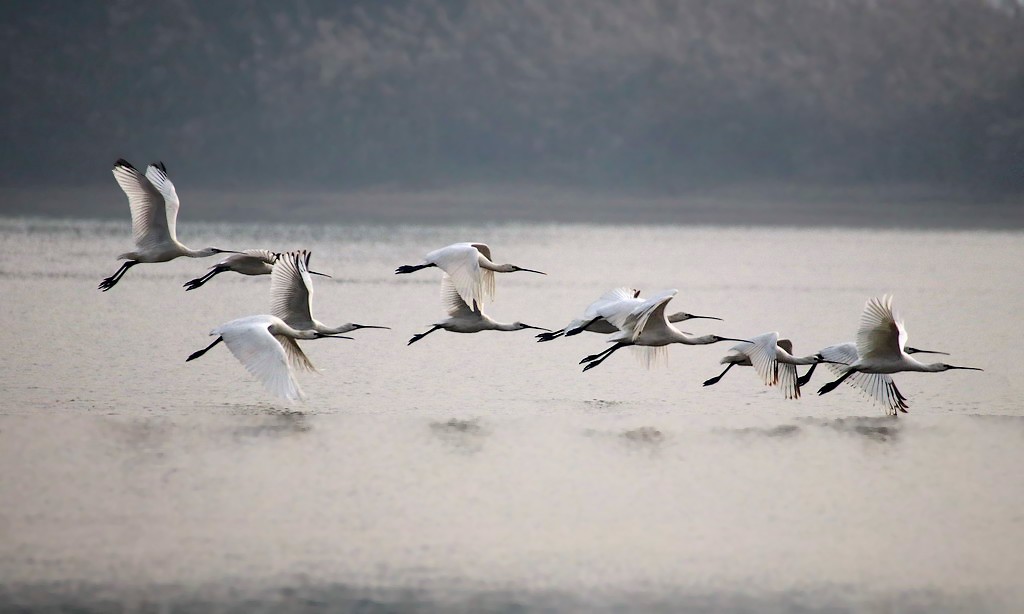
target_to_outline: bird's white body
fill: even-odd
[[[272,273],[274,264],[278,257],[278,253],[263,249],[246,249],[237,254],[231,254],[214,265],[211,269],[223,268],[229,271],[249,276],[268,275]]]
[[[128,199],[132,218],[132,230],[135,249],[117,256],[121,260],[127,260],[118,272],[102,281],[99,288],[105,291],[114,286],[128,269],[136,264],[165,262],[181,257],[202,258],[229,251],[211,247],[195,250],[188,247],[176,238],[176,220],[179,208],[179,200],[174,186],[161,163],[150,165],[144,175],[122,158],[115,163],[112,173]]]
[[[524,324],[520,322],[504,323],[497,322],[485,314],[481,308],[474,309],[469,306],[458,291],[450,277],[446,273],[442,279],[442,302],[445,307],[448,317],[433,324],[431,329],[424,333],[416,335],[409,341],[410,345],[433,331],[441,329],[457,333],[474,333],[491,330],[500,331],[513,331],[527,329],[547,330]]]
[[[778,332],[769,332],[751,338],[750,342],[742,342],[730,348],[730,353],[720,360],[720,364],[744,366],[753,366],[764,384],[768,386],[779,385],[786,399],[795,399],[800,397],[800,387],[798,383],[797,365],[811,365],[823,361],[818,355],[799,357],[792,356],[792,342],[787,339],[778,339]],[[707,381],[705,385],[717,382],[728,370],[728,366],[722,375]]]
[[[890,374],[907,371],[924,372],[940,372],[952,369],[981,370],[971,367],[962,367],[939,363],[925,364],[911,357],[906,349],[908,336],[903,321],[893,313],[891,294],[878,298],[868,300],[862,313],[855,344],[841,344],[824,349],[821,353],[826,359],[843,363],[848,366],[828,365],[841,376],[818,390],[821,395],[833,390],[840,382],[849,381],[887,409],[888,413],[896,415],[897,411],[905,412],[908,406],[906,400],[895,386]]]
[[[362,328],[387,328],[378,326],[371,326],[349,323],[334,327],[327,326],[312,316],[313,285],[308,266],[311,255],[306,249],[281,254],[272,267],[271,280],[271,313],[296,329],[305,330],[312,330],[325,335],[339,334]]]
[[[210,268],[203,276],[190,280],[184,284],[187,290],[195,290],[217,275],[226,272],[233,272],[249,276],[269,275],[272,271],[274,262],[278,259],[278,253],[262,249],[248,249],[225,257]]]
[[[316,338],[316,332],[297,330],[273,315],[254,315],[233,320],[219,326],[211,331],[209,335],[219,337],[249,373],[258,379],[270,393],[290,401],[296,401],[304,396],[295,377],[295,369],[312,371],[316,370],[295,340]]]
[[[483,243],[465,242],[450,245],[430,252],[425,256],[422,264],[415,266],[402,266],[395,273],[407,273],[431,266],[436,266],[444,271],[459,294],[468,305],[482,306],[486,300],[492,300],[495,293],[494,273],[522,271],[541,273],[530,269],[526,269],[510,264],[497,264],[492,261],[490,247]]]

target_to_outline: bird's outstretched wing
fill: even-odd
[[[678,290],[672,289],[655,294],[634,309],[630,317],[636,319],[631,329],[631,340],[635,341],[649,324],[653,326],[669,326],[665,311],[667,303],[677,294]]]
[[[844,381],[860,391],[886,410],[888,414],[893,415],[900,411],[904,412],[909,408],[906,397],[901,394],[890,375],[886,374],[871,374],[857,372]],[[831,363],[824,363],[835,375],[840,376],[845,373],[845,368],[841,365],[851,365],[859,359],[857,345],[848,342],[823,348],[819,353]]]
[[[247,371],[261,382],[268,391],[277,396],[292,401],[299,400],[304,396],[289,365],[289,360],[286,350],[275,336],[270,333],[268,324],[264,322],[254,322],[245,326],[235,326],[219,332],[231,353],[240,361]]]
[[[798,382],[799,376],[795,365],[787,363],[777,363],[778,383],[786,399],[799,399],[801,395]]]
[[[445,272],[451,279],[460,296],[469,304],[483,305],[484,301],[493,297],[494,293],[494,279],[493,272],[480,268],[479,259],[483,253],[475,246],[481,244],[459,243],[436,250],[427,254],[426,261],[434,264]]]
[[[778,332],[769,332],[751,338],[752,343],[746,344],[746,348],[742,350],[749,358],[753,366],[765,385],[772,386],[776,385],[779,381],[777,353]],[[737,347],[744,345],[740,343]]]
[[[880,298],[873,298],[868,300],[863,311],[857,335],[856,346],[860,358],[869,358],[877,360],[895,360],[899,358],[906,341],[906,333],[901,322],[897,320],[893,312],[891,295],[886,295]]]
[[[165,245],[172,242],[174,235],[168,224],[168,211],[164,195],[155,187],[153,183],[128,162],[123,159],[118,159],[111,172],[128,199],[132,218],[133,241],[141,251]]]
[[[606,319],[601,315],[601,310],[608,306],[622,301],[635,300],[637,291],[629,288],[621,287],[606,292],[588,306],[581,317],[573,320],[563,329],[567,332],[575,331],[589,324],[599,318],[602,320]],[[614,326],[608,321],[608,325],[614,332]]]
[[[475,311],[479,311],[479,307],[475,310],[466,302],[458,291],[452,279],[448,274],[442,276],[441,295],[442,303],[449,316],[454,317],[470,315]]]
[[[275,339],[280,343],[286,354],[289,363],[293,368],[313,372],[318,372],[317,368],[312,363],[302,350],[296,339],[282,335],[274,335]]]
[[[147,167],[146,174],[147,178],[160,193],[163,197],[165,202],[166,218],[169,234],[172,239],[176,239],[176,219],[179,211],[180,203],[174,186],[167,174],[165,165],[161,162],[156,162]]]
[[[275,262],[271,275],[271,314],[283,320],[291,327],[301,330],[314,329],[314,323],[311,313],[312,283],[306,268],[310,253],[304,249],[283,254]]]

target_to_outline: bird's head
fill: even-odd
[[[541,271],[524,268],[512,265],[513,272],[517,272],[519,271],[536,273],[538,274],[545,275],[547,274]]]
[[[533,329],[549,332],[552,330],[545,328],[529,325],[518,321],[513,323],[513,326],[516,330]]]
[[[208,247],[200,250],[201,257],[207,257],[223,253],[237,254],[242,252],[233,250],[229,250],[221,249],[213,247]]]
[[[746,343],[754,343],[749,340],[725,337],[716,335],[709,335],[706,337],[710,339],[709,343],[715,343],[723,341],[730,341]]]
[[[938,371],[957,370],[972,370],[983,371],[983,369],[979,368],[960,366],[956,366],[944,363],[936,363],[933,367],[938,366]]]

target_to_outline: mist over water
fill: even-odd
[[[0,220],[0,295],[7,314],[0,342],[16,360],[0,371],[0,575],[0,607],[171,607],[184,610],[310,611],[335,608],[398,611],[624,610],[761,612],[802,610],[1017,611],[1024,602],[1017,571],[1022,568],[1021,398],[1024,367],[1007,360],[1024,324],[1015,277],[1024,249],[1016,233],[519,224],[451,227],[183,224],[178,232],[190,245],[312,249],[315,268],[334,277],[315,280],[314,316],[330,324],[352,321],[393,327],[355,332],[356,340],[303,343],[321,373],[299,376],[309,401],[289,408],[273,401],[222,346],[190,364],[183,358],[211,341],[205,333],[224,321],[269,310],[269,279],[224,275],[187,294],[180,285],[203,272],[213,259],[137,266],[108,294],[94,288],[130,241],[127,223],[9,219]],[[795,403],[761,385],[751,369],[734,368],[716,387],[702,388],[730,344],[670,348],[668,366],[647,371],[625,351],[584,375],[577,361],[605,346],[605,338],[589,333],[538,345],[528,331],[466,335],[438,332],[410,347],[405,341],[443,316],[436,270],[396,277],[391,272],[433,248],[460,240],[486,241],[498,259],[549,273],[500,275],[491,317],[559,329],[610,287],[680,288],[672,308],[725,318],[683,323],[684,331],[743,337],[774,329],[793,340],[797,355],[853,338],[865,298],[892,291],[915,346],[951,352],[948,362],[985,368],[984,372],[896,375],[912,413],[893,420],[848,386],[820,398],[812,393],[828,378],[823,368]]]

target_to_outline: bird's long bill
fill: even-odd
[[[552,332],[552,330],[546,328],[533,326],[523,324],[524,329],[532,329],[541,330],[547,332]]]
[[[957,366],[950,365],[949,364],[948,369],[973,370],[983,371],[985,369],[979,368],[961,366]]]
[[[385,326],[369,325],[361,325],[358,324],[354,325],[357,329],[384,329],[391,330],[390,327]]]
[[[725,341],[734,341],[753,344],[754,342],[750,340],[732,338],[719,336],[719,339]]]
[[[945,352],[938,351],[924,350],[911,347],[909,346],[904,349],[909,353],[935,354],[944,355],[949,355],[949,353]]]
[[[539,274],[544,275],[546,275],[546,273],[541,271],[535,270],[520,267],[516,267],[518,271],[530,272]]]
[[[711,316],[707,316],[690,314],[688,319],[710,319],[715,320],[722,321],[722,318]]]
[[[328,274],[323,273],[310,270],[308,272],[312,275],[316,275],[325,277],[330,278],[332,278],[332,276]]]
[[[228,250],[216,248],[212,248],[215,253],[223,253],[238,254],[242,253],[242,252],[234,250]]]
[[[320,339],[320,338],[339,339],[350,339],[348,340],[355,339],[352,337],[340,335],[328,334],[323,334],[317,333],[315,338]]]

